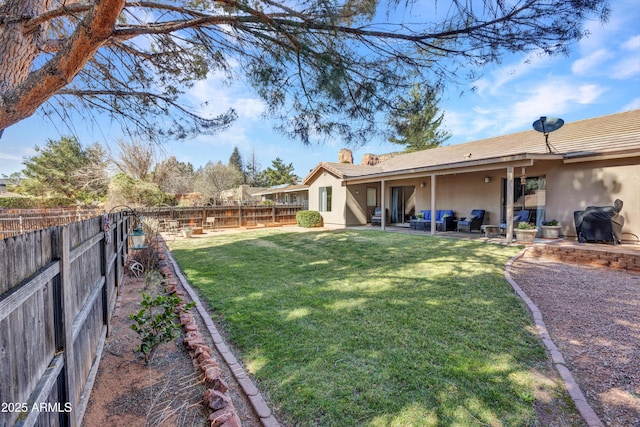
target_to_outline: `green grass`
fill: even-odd
[[[174,242],[172,251],[185,274],[208,302],[214,319],[220,321],[279,417],[285,424],[295,426],[527,426],[536,424],[531,369],[545,360],[545,353],[534,334],[527,311],[503,277],[504,265],[517,249],[477,242],[373,231],[324,231],[301,233],[269,230]]]

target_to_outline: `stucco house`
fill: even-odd
[[[256,196],[261,196],[262,201],[271,200],[277,204],[294,205],[301,205],[305,210],[308,205],[308,186],[301,184],[284,184],[264,189],[254,194]]]
[[[379,205],[388,211],[391,223],[405,223],[413,213],[421,210],[452,209],[458,218],[467,216],[473,209],[485,209],[484,224],[512,224],[514,215],[522,208],[532,211],[532,221],[539,225],[543,220],[558,219],[564,236],[575,236],[573,212],[591,206],[609,206],[618,198],[625,202],[621,214],[626,218],[622,236],[640,236],[640,109],[568,123],[549,135],[549,148],[543,134],[533,130],[412,153],[399,154],[372,166],[324,162],[317,165],[304,180],[309,189],[309,209],[321,211],[325,224],[336,226],[364,225],[369,222],[374,208]]]

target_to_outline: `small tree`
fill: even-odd
[[[137,206],[157,206],[172,202],[173,198],[160,190],[156,184],[142,181],[120,172],[113,177],[109,185],[108,204],[113,206],[123,204]]]
[[[112,161],[120,171],[136,179],[143,181],[150,181],[150,176],[156,160],[156,146],[150,142],[126,141],[121,138],[118,142],[119,154],[112,156]]]
[[[168,193],[188,193],[193,191],[194,187],[194,181],[196,173],[192,164],[178,161],[174,155],[160,162],[155,166],[151,174],[151,181],[158,185],[160,189]]]
[[[35,147],[37,154],[24,161],[25,169],[21,172],[25,179],[20,182],[20,192],[36,196],[60,196],[80,201],[89,201],[94,197],[102,197],[106,192],[106,185],[108,181],[105,172],[104,153],[99,145],[94,145],[85,149],[75,137],[64,137],[58,140],[49,139],[44,147]]]
[[[200,192],[205,199],[211,199],[218,200],[222,191],[235,188],[244,183],[244,178],[242,173],[234,167],[222,164],[220,161],[216,163],[210,162],[204,167],[198,170],[194,186],[195,191]]]
[[[137,333],[141,341],[136,350],[142,354],[147,364],[151,361],[156,350],[161,344],[169,342],[179,335],[180,325],[174,321],[176,315],[175,311],[178,306],[183,303],[182,299],[175,295],[159,295],[153,298],[143,292],[142,296],[141,309],[136,313],[129,316],[133,323],[130,328]],[[190,303],[185,306],[186,311],[195,305],[195,303]]]
[[[440,100],[437,96],[438,88],[416,84],[407,98],[399,97],[396,107],[388,117],[388,123],[395,135],[390,137],[389,141],[396,144],[404,145],[407,152],[413,152],[437,147],[441,145],[452,135],[448,132],[440,128],[445,115],[439,112],[438,104]]]
[[[292,163],[285,165],[282,159],[278,157],[272,161],[272,166],[266,169],[263,173],[265,176],[269,186],[272,186],[286,184],[295,184],[299,181],[299,177],[294,174],[293,173],[294,168]]]
[[[235,146],[229,160],[229,166],[235,167],[237,170],[244,173],[244,167],[242,157],[239,152],[237,146]]]

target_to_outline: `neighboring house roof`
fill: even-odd
[[[308,189],[308,186],[303,184],[294,184],[290,185],[284,184],[265,189],[261,188],[259,192],[254,193],[254,195],[267,195],[283,193],[289,193],[293,192],[304,191]]]
[[[543,134],[534,130],[527,131],[465,143],[398,155],[373,166],[347,165],[332,163],[321,163],[305,179],[305,183],[311,182],[321,168],[345,180],[368,177],[393,175],[404,172],[416,172],[477,165],[499,163],[517,159],[558,159],[568,161],[587,160],[601,158],[640,156],[640,109],[605,116],[568,123],[558,130],[549,134],[549,142],[553,149],[553,153],[548,153]]]

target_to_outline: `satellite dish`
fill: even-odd
[[[548,137],[549,133],[557,130],[564,125],[564,120],[559,118],[548,118],[544,116],[537,120],[533,123],[533,128],[537,131],[543,133],[545,137],[545,142],[549,153],[552,153],[553,151],[548,141]]]

